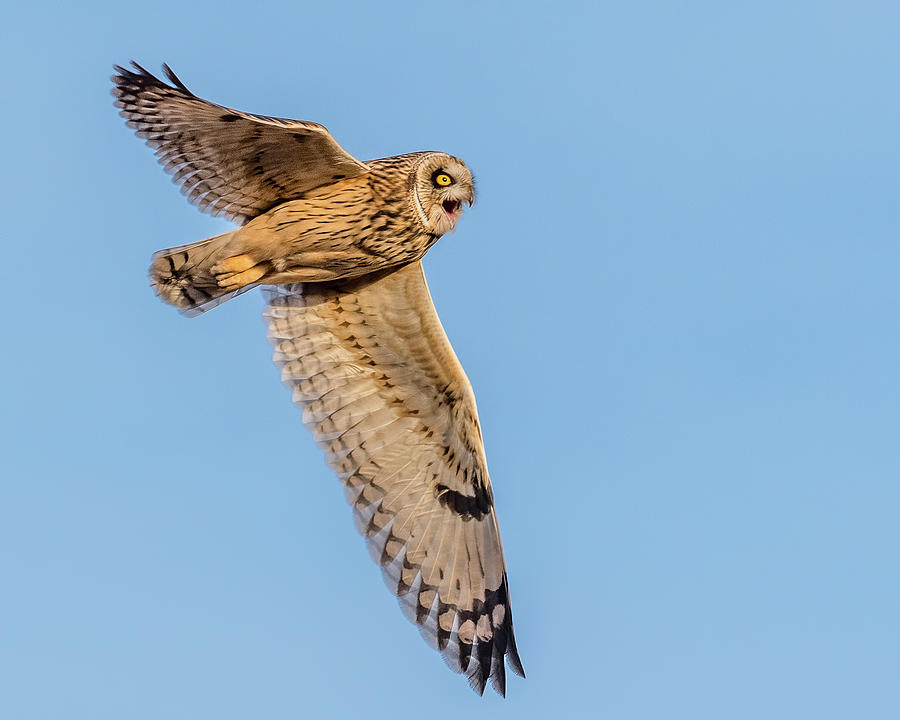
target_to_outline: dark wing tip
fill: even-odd
[[[113,80],[119,82],[123,80],[131,82],[150,81],[161,82],[157,78],[135,61],[131,59],[130,64],[138,71],[116,64],[113,67],[117,75],[113,76]]]
[[[132,59],[131,64],[134,69],[124,67],[117,64],[113,66],[115,73],[111,78],[116,88],[123,89],[127,88],[138,91],[150,88],[166,89],[171,91],[176,90],[181,92],[192,98],[196,97],[175,74],[165,62],[162,67],[166,77],[174,85],[169,85]]]
[[[514,673],[524,678],[525,674],[517,651],[513,629],[512,615],[508,594],[508,584],[505,574],[501,584],[496,591],[487,593],[483,605],[477,608],[472,619],[478,624],[485,617],[490,618],[492,632],[488,638],[476,640],[473,644],[468,646],[465,671],[470,685],[481,696],[488,682],[501,697],[506,697],[506,662]],[[502,618],[496,618],[495,610],[502,608]]]
[[[159,80],[155,76],[139,64],[134,60],[131,60],[131,65],[138,70],[140,74],[154,79],[155,80]]]
[[[508,628],[508,642],[506,652],[506,659],[514,673],[523,678],[527,677],[526,676],[523,666],[519,657],[515,641],[512,622],[510,616],[510,622]]]
[[[505,606],[506,611],[503,620],[502,628],[504,637],[504,642],[502,648],[503,654],[511,670],[520,677],[525,678],[525,672],[517,650],[511,606],[509,599],[508,582],[505,574],[501,585],[502,593],[501,597]]]
[[[503,581],[495,599],[495,604],[504,607],[504,615],[500,624],[494,626],[494,645],[492,657],[486,657],[482,664],[487,672],[494,690],[505,698],[506,680],[506,662],[516,675],[525,678],[524,668],[519,657],[516,645],[511,607],[508,590],[508,581],[504,573]]]
[[[196,97],[194,95],[177,76],[168,64],[164,63],[162,65],[164,73],[169,81],[173,83],[173,85],[183,92],[192,97]]]
[[[470,686],[479,696],[483,696],[486,685],[486,679],[479,673],[468,676],[468,679]],[[505,697],[505,687],[502,696]]]

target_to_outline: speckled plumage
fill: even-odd
[[[124,118],[149,144],[186,195],[203,210],[234,219],[241,227],[213,238],[155,253],[150,278],[160,297],[189,314],[198,314],[255,285],[269,285],[266,316],[277,362],[307,425],[343,484],[360,529],[404,611],[456,672],[464,672],[479,693],[489,679],[500,694],[505,693],[505,665],[523,675],[515,644],[504,561],[474,394],[436,315],[419,260],[442,234],[453,230],[465,205],[474,202],[473,178],[462,161],[445,153],[420,152],[361,163],[343,150],[320,124],[247,114],[207,102],[193,95],[166,66],[170,86],[136,65],[134,71],[117,67],[113,93]]]

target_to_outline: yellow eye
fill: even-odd
[[[445,187],[450,185],[453,183],[453,179],[448,175],[444,173],[440,173],[435,176],[434,181],[438,186]]]

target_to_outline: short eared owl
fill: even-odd
[[[155,253],[149,274],[159,297],[191,316],[258,285],[268,286],[265,314],[277,364],[330,467],[339,475],[359,529],[403,610],[455,671],[465,673],[480,694],[489,678],[498,693],[505,693],[505,665],[523,675],[515,643],[503,555],[473,390],[441,326],[425,281],[421,258],[440,236],[454,229],[466,205],[474,202],[473,178],[462,160],[441,152],[422,152],[362,162],[347,154],[321,124],[243,113],[198,98],[164,65],[169,85],[135,64],[135,70],[116,67],[113,94],[124,118],[148,144],[189,200],[208,212],[233,219],[240,227],[209,239]]]

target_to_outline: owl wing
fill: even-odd
[[[271,289],[265,314],[277,364],[319,446],[326,452],[329,465],[340,477],[358,525],[390,589],[399,597],[401,607],[431,645],[440,650],[453,671],[466,673],[473,688],[481,694],[489,677],[498,693],[505,694],[505,656],[514,672],[524,676],[515,645],[504,561],[473,392],[438,319],[419,262],[376,277],[340,283],[287,285]]]
[[[241,223],[310,189],[366,173],[369,168],[346,152],[323,126],[316,123],[249,114],[200,99],[188,90],[167,65],[163,66],[171,86],[133,62],[136,71],[115,66],[113,95],[128,125],[153,148],[158,159],[191,202],[213,215],[222,215]]]

